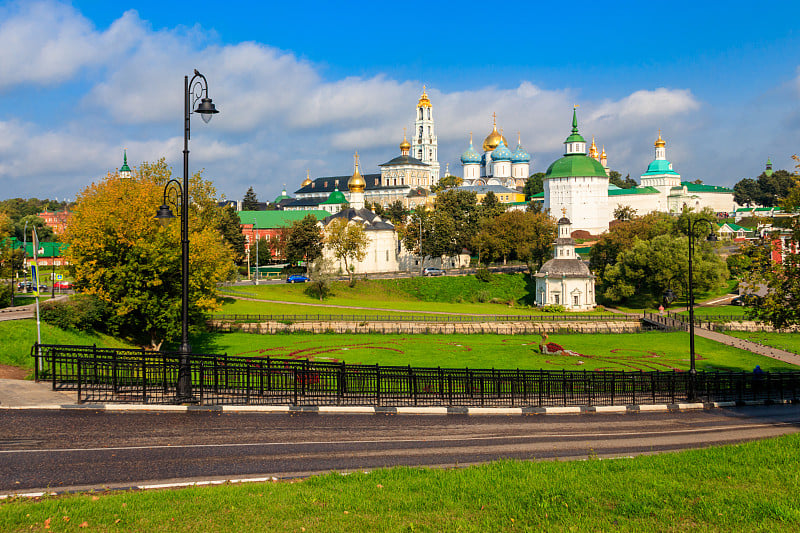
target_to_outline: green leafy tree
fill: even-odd
[[[300,261],[306,261],[306,269],[308,273],[308,265],[321,256],[324,244],[322,231],[313,215],[308,215],[299,221],[294,222],[288,232],[285,251],[287,260],[293,264],[297,264]]]
[[[609,173],[609,183],[614,185],[623,189],[628,189],[636,187],[638,184],[635,180],[630,177],[630,174],[626,175],[624,179],[619,172],[612,170]]]
[[[526,181],[523,190],[524,195],[525,193],[525,200],[528,201],[535,195],[544,191],[543,180],[546,174],[541,172],[537,172],[530,176]]]
[[[355,263],[364,259],[369,245],[369,239],[363,226],[355,222],[351,222],[347,219],[342,217],[333,219],[325,229],[325,245],[329,248],[336,259],[343,262],[349,277],[351,286],[354,284]]]
[[[792,224],[790,238],[780,241],[777,236],[769,235],[759,243],[759,250],[755,255],[753,263],[745,280],[745,289],[754,294],[761,288],[766,288],[766,294],[756,299],[756,304],[748,308],[748,316],[768,323],[776,328],[784,328],[800,324],[800,218],[795,217]],[[794,184],[787,192],[780,203],[783,210],[790,212],[800,210],[800,178],[796,172],[791,178]],[[793,158],[797,164],[796,168],[800,169],[800,160],[796,154]],[[774,260],[780,255],[780,261]]]
[[[404,222],[407,212],[401,200],[397,200],[389,205],[388,209],[385,210],[384,215],[396,226],[401,224]]]
[[[624,205],[626,206],[619,206],[614,209],[613,215],[615,220],[624,221],[629,221],[634,219],[636,215],[636,210],[630,206]]]
[[[109,315],[105,324],[110,333],[130,338],[158,349],[163,341],[180,337],[181,326],[181,262],[180,223],[174,223],[162,229],[154,218],[154,212],[161,203],[164,185],[172,175],[163,158],[154,163],[143,163],[132,179],[121,179],[117,172],[85,188],[78,197],[65,238],[70,245],[65,252],[77,289],[88,294],[95,295],[106,303]],[[214,225],[202,221],[218,219],[220,212],[212,213],[216,204],[211,184],[196,173],[190,180],[189,231],[189,319],[193,329],[204,323],[206,313],[218,307],[217,283],[228,279],[233,273],[232,251]]]
[[[273,256],[272,253],[273,248],[271,244],[272,239],[268,239],[265,237],[260,237],[256,247],[253,251],[257,251],[259,267],[268,265],[271,261]]]
[[[439,179],[438,184],[434,185],[430,188],[431,192],[438,193],[450,189],[461,186],[463,182],[463,179],[459,177],[451,175],[447,175]]]
[[[230,246],[233,253],[234,262],[239,266],[245,261],[245,238],[242,232],[239,218],[235,210],[229,205],[219,209],[219,217],[217,227],[225,242]]]
[[[468,246],[477,231],[479,221],[478,214],[477,196],[474,192],[468,191],[451,189],[440,193],[436,199],[433,219],[434,225],[434,232],[433,239],[437,244],[437,255],[457,255]]]
[[[757,181],[750,178],[745,178],[734,184],[734,200],[737,204],[749,206],[757,204],[760,198],[760,189]]]
[[[258,199],[256,193],[251,185],[246,192],[243,199],[242,204],[242,210],[245,211],[258,210]]]
[[[490,221],[506,211],[506,205],[502,204],[492,190],[487,192],[487,193],[481,201],[478,210],[479,221]]]
[[[597,276],[602,280],[605,269],[617,261],[617,256],[624,250],[631,246],[635,239],[644,240],[649,240],[656,236],[674,233],[675,219],[667,213],[653,212],[643,216],[636,217],[629,221],[624,221],[614,225],[605,233],[601,235],[599,239],[591,249],[590,256],[590,268]]]
[[[552,253],[552,245],[556,237],[556,223],[552,218],[542,213],[535,213],[515,210],[503,213],[494,219],[486,229],[487,237],[482,237],[488,244],[488,251],[493,259],[503,258],[504,264],[507,259],[515,259],[526,263],[530,274],[535,273]]]

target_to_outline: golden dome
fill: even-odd
[[[421,95],[418,103],[418,107],[426,107],[431,108],[432,106],[425,89],[425,86],[423,86],[423,91],[422,95]]]
[[[501,140],[508,147],[508,142],[502,134],[498,133],[496,126],[496,113],[493,113],[493,130],[485,139],[483,143],[483,150],[486,152],[490,152],[499,146]]]
[[[355,160],[355,170],[353,175],[348,181],[347,185],[350,192],[359,192],[363,193],[366,186],[366,182],[359,172],[358,165],[358,156],[357,151],[354,156]]]
[[[307,175],[306,179],[302,182],[301,187],[304,187],[309,185],[312,184],[312,180],[310,178],[310,170],[307,170]]]
[[[659,131],[658,139],[655,141],[654,146],[658,148],[662,148],[665,147],[665,142],[662,138],[660,128]]]
[[[589,156],[595,159],[598,159],[598,151],[595,143],[595,139],[593,135],[592,137],[592,142],[590,147]]]
[[[607,157],[604,147],[604,145],[603,144],[601,155],[600,154],[601,159],[606,159]]]
[[[404,129],[404,137],[403,141],[399,146],[402,153],[407,154],[411,147],[410,143],[407,140],[405,127]]]

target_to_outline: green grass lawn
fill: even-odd
[[[460,335],[300,334],[261,335],[242,333],[208,334],[193,340],[192,345],[197,352],[226,354],[233,356],[291,358],[308,358],[320,361],[344,361],[351,364],[375,364],[426,367],[521,369],[614,370],[689,370],[688,333],[643,332],[632,334],[583,334],[552,335],[548,340],[583,355],[577,356],[542,355],[538,349],[539,335]],[[697,368],[701,370],[752,370],[756,364],[769,371],[788,369],[797,370],[795,366],[701,338],[696,338]]]
[[[725,332],[730,335],[739,338],[753,341],[765,345],[781,349],[800,354],[800,333],[756,332]]]
[[[699,319],[715,321],[726,320],[730,317],[734,317],[733,320],[740,321],[749,320],[746,315],[746,308],[742,306],[724,305],[721,306],[695,307],[694,312],[695,317]],[[679,314],[688,318],[689,310],[680,312]]]
[[[437,469],[401,467],[342,475],[335,473],[287,482],[242,484],[142,492],[131,491],[11,500],[0,503],[0,521],[3,531],[196,531],[232,532],[251,531],[322,532],[329,533],[371,531],[410,532],[562,531],[742,531],[787,532],[800,530],[800,435],[794,434],[773,439],[713,448],[599,461],[589,454],[586,461],[504,461],[458,469]]]
[[[30,355],[31,348],[37,339],[36,323],[34,319],[0,321],[0,364],[15,366],[33,371],[34,360]],[[43,322],[41,322],[41,336],[43,344],[56,344],[89,345],[95,344],[99,347],[131,347],[131,345],[106,335],[74,331],[65,331]]]

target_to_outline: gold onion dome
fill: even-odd
[[[598,151],[595,143],[595,139],[593,135],[592,140],[592,142],[590,148],[590,154],[589,152],[590,157],[597,159],[598,157]]]
[[[426,107],[431,108],[432,106],[428,96],[426,92],[426,88],[427,87],[423,86],[423,91],[422,95],[421,95],[418,103],[418,107]]]
[[[499,146],[501,141],[502,141],[507,147],[508,143],[504,136],[497,131],[496,122],[496,115],[497,114],[493,113],[493,130],[485,139],[483,143],[483,150],[486,152],[490,152],[494,150]]]
[[[407,152],[410,150],[411,146],[409,142],[407,141],[405,127],[404,129],[404,138],[402,142],[399,146],[401,150],[401,152]]]
[[[665,147],[665,141],[662,139],[660,130],[659,129],[658,139],[655,141],[654,146],[658,148],[661,148]]]
[[[348,181],[347,185],[350,192],[364,192],[366,186],[366,182],[359,172],[358,165],[358,155],[356,151],[355,158],[355,170],[353,175]]]
[[[307,175],[306,179],[302,182],[301,186],[304,187],[309,185],[312,184],[312,180],[310,178],[310,170],[307,170]]]

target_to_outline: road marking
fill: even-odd
[[[328,444],[345,445],[368,444],[392,444],[473,441],[489,441],[523,439],[569,438],[601,438],[608,437],[651,436],[703,433],[729,431],[747,429],[772,428],[798,425],[794,422],[776,422],[774,423],[734,425],[732,426],[712,426],[700,428],[649,432],[631,431],[621,432],[564,434],[558,433],[542,433],[531,435],[509,435],[450,437],[442,437],[435,440],[431,438],[419,439],[375,439],[336,441],[302,441],[214,444],[158,445],[119,447],[108,447],[18,450],[0,450],[0,454],[31,453],[51,453],[60,452],[64,453],[110,451],[122,451],[172,449],[232,448],[276,446],[307,446]]]

